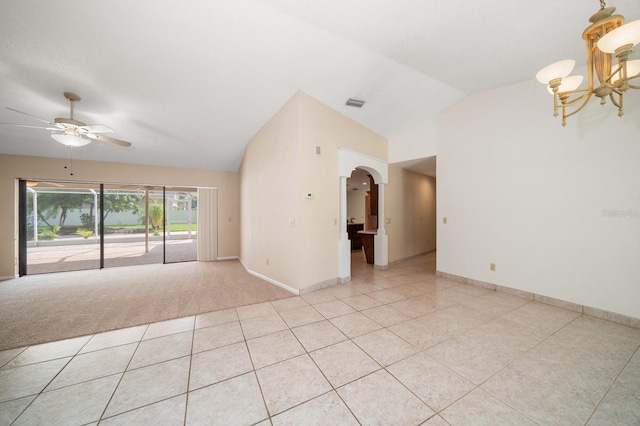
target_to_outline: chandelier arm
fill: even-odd
[[[590,99],[593,93],[592,91],[589,91],[580,97],[573,100],[562,105],[563,115],[563,125],[567,124],[566,123],[566,119],[576,114],[582,110],[586,105]],[[582,99],[585,99],[580,106],[576,109],[568,114],[566,114],[566,108],[572,106]]]
[[[573,106],[581,101],[586,98],[588,100],[593,92],[588,89],[580,89],[569,92],[562,92],[562,95],[570,96],[570,95],[579,93],[584,92],[579,96],[571,100],[565,99],[560,106],[569,107]]]
[[[613,84],[608,81],[605,81],[603,84],[602,82],[602,86],[608,88],[612,90],[621,89],[624,85],[626,81],[624,80],[620,80],[620,82],[616,84]]]
[[[620,110],[622,109],[622,107],[623,93],[619,91],[615,90],[611,90],[613,91],[609,94],[609,97],[614,106]],[[613,94],[617,94],[621,102],[617,102]]]
[[[613,90],[620,89],[626,84],[628,88],[632,88],[637,89],[639,86],[629,84],[630,81],[635,79],[640,78],[640,74],[635,75],[630,77],[627,77],[626,80],[620,79],[620,81],[616,84],[611,83],[611,78],[615,75],[622,71],[622,66],[618,66],[614,72],[613,67],[609,77],[602,83],[602,86],[609,88]]]
[[[610,98],[613,103],[618,109],[618,116],[621,117],[624,115],[624,93],[616,90],[615,90],[610,94]],[[613,95],[614,91],[618,96],[619,102],[616,102]]]
[[[639,74],[627,79],[629,80],[626,81],[628,82],[632,81],[630,80],[640,79],[640,74]],[[633,84],[628,84],[628,86],[629,88],[638,89],[640,88],[640,86],[632,85]]]

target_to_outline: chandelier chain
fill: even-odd
[[[600,0],[601,11],[602,10],[606,7],[606,5],[605,0]]]

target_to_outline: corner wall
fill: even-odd
[[[388,152],[387,140],[302,92],[298,92],[249,142],[240,170],[241,212],[241,259],[248,269],[298,291],[338,279],[339,201],[338,148],[345,148],[386,161]],[[313,194],[310,199],[304,197],[307,192]],[[316,146],[320,148],[320,155],[316,154]]]
[[[16,274],[17,244],[17,191],[16,178],[47,180],[146,184],[203,187],[218,187],[218,257],[234,257],[239,255],[239,229],[238,174],[234,172],[227,172],[126,164],[74,160],[74,176],[70,176],[63,166],[64,160],[40,157],[0,155],[0,201],[0,239],[0,277],[11,278]]]
[[[552,118],[552,99],[541,84],[532,80],[469,96],[438,117],[438,168],[437,191],[438,215],[437,227],[438,239],[437,264],[440,271],[630,316],[640,319],[640,150],[640,90],[628,90],[624,116],[620,119],[611,104],[600,106],[597,99],[592,99],[585,109],[569,119],[566,128],[561,127],[561,117]],[[489,271],[489,263],[496,263],[496,272]],[[446,216],[449,224],[441,223]]]

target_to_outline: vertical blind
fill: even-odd
[[[198,198],[197,221],[198,225],[197,242],[197,261],[212,261],[217,259],[217,189],[213,188],[198,188]]]

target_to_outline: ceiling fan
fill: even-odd
[[[100,134],[105,133],[113,132],[113,129],[105,125],[88,125],[74,119],[74,103],[82,100],[79,96],[70,92],[64,92],[64,97],[70,101],[70,118],[55,118],[53,122],[29,114],[9,107],[5,107],[10,110],[30,117],[46,123],[48,127],[43,127],[10,123],[0,123],[4,125],[10,125],[20,127],[41,129],[51,131],[51,137],[66,146],[73,147],[77,147],[85,145],[89,143],[93,140],[97,140],[107,142],[126,147],[132,146],[129,142]]]

